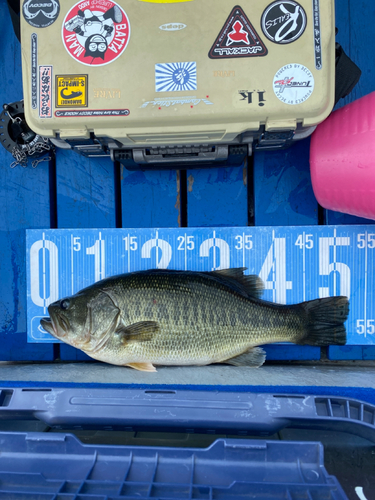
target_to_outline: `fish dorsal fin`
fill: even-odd
[[[127,326],[121,325],[118,326],[115,332],[117,335],[121,336],[123,343],[136,342],[143,342],[152,340],[153,335],[159,332],[160,328],[158,323],[153,321],[142,321]]]
[[[148,362],[142,362],[144,363],[139,362],[141,363],[129,363],[125,365],[137,370],[141,371],[150,372],[157,372],[157,371],[155,367],[152,363]]]
[[[261,348],[255,347],[249,349],[243,353],[239,355],[221,362],[223,363],[230,364],[236,366],[243,366],[254,367],[256,368],[260,366],[264,363],[266,356],[265,351]]]
[[[237,287],[243,292],[245,292],[247,296],[259,299],[264,289],[264,285],[262,280],[256,275],[245,275],[244,272],[247,268],[243,267],[240,268],[236,268],[219,270],[210,272],[209,274],[223,278],[231,283]]]

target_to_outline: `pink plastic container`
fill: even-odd
[[[310,155],[310,160],[312,183],[314,192],[319,204],[325,208],[371,219],[375,219],[375,92],[366,96],[334,112],[321,124],[317,128],[312,137]]]

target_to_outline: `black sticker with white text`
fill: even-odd
[[[106,110],[101,110],[59,110],[55,111],[55,116],[58,117],[103,117],[105,116],[116,117],[128,116],[131,112],[127,109],[112,109]]]
[[[24,0],[22,9],[23,15],[26,21],[32,26],[38,28],[45,28],[49,26],[55,22],[59,15],[60,9],[60,5],[58,0]]]
[[[31,39],[31,105],[32,109],[37,109],[38,105],[38,69],[37,38],[37,34],[32,32]]]
[[[278,0],[268,6],[263,13],[261,23],[262,29],[267,38],[273,42],[279,44],[288,44],[293,42],[300,38],[304,32],[307,24],[307,18],[303,7],[293,0]]]
[[[269,52],[247,17],[240,5],[233,8],[233,9],[208,54],[211,59],[215,59],[264,56]]]
[[[320,14],[320,5],[319,0],[313,0],[313,4],[314,26],[314,37],[315,59],[315,66],[317,70],[322,69],[322,50],[321,37]]]

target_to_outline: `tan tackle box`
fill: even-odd
[[[86,0],[76,3],[69,0],[24,0],[21,10],[21,30],[24,100],[26,121],[33,131],[52,140],[55,145],[74,149],[87,156],[108,155],[125,163],[160,167],[181,165],[229,163],[244,154],[251,154],[252,147],[272,149],[282,147],[309,135],[332,111],[335,95],[335,32],[333,0],[247,0],[238,5],[227,0]]]

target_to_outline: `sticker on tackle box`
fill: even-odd
[[[299,39],[303,34],[306,28],[307,22],[307,16],[302,6],[293,0],[277,0],[268,6],[263,13],[261,23],[262,29],[267,38],[273,42],[279,44],[289,44]]]
[[[220,32],[210,50],[208,58],[215,59],[267,56],[268,51],[246,14],[240,6],[235,6],[231,12]]]
[[[375,226],[351,226],[259,227],[152,229],[103,229],[27,230],[27,333],[29,342],[57,342],[40,325],[40,319],[48,314],[48,305],[57,300],[71,295],[101,279],[118,274],[147,269],[164,268],[184,270],[209,271],[228,268],[247,267],[246,274],[258,274],[263,281],[265,288],[262,298],[273,302],[291,304],[327,296],[344,295],[350,299],[350,313],[347,323],[348,345],[375,345]]]
[[[56,75],[56,91],[55,104],[56,108],[83,107],[88,107],[88,75]]]
[[[102,66],[110,63],[117,59],[125,50],[129,42],[130,36],[130,23],[127,15],[123,8],[115,2],[111,1],[99,2],[96,0],[86,0],[75,5],[69,10],[63,22],[62,29],[62,36],[64,45],[67,51],[73,59],[85,65],[92,66]]]
[[[301,64],[294,63],[283,66],[276,74],[273,81],[273,89],[277,98],[285,104],[290,105],[296,105],[301,104],[307,100],[312,94],[314,90],[315,82],[313,75],[308,68]]]
[[[39,68],[39,118],[52,118],[52,66],[48,65],[40,65]]]

